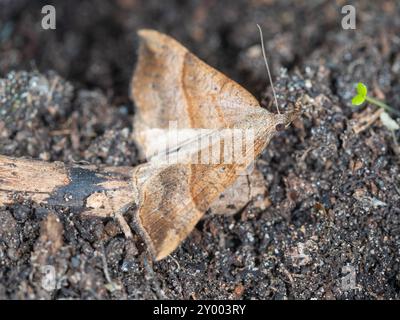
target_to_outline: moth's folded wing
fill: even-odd
[[[151,250],[156,260],[162,259],[175,250],[178,246],[190,233],[215,198],[229,185],[235,180],[234,167],[226,168],[229,175],[221,170],[220,164],[211,169],[209,165],[194,164],[190,165],[178,164],[157,166],[151,162],[137,167],[134,176],[134,184],[137,196],[137,209],[135,213],[135,225],[137,230]]]
[[[218,129],[255,129],[255,134],[252,149],[247,148],[244,157],[240,163],[236,161],[211,163],[199,162],[179,163],[163,162],[151,162],[141,167],[136,173],[139,201],[136,216],[138,228],[154,253],[156,259],[160,259],[171,253],[190,232],[213,201],[228,187],[235,181],[238,172],[244,171],[260,152],[271,137],[268,133],[274,120],[274,115],[259,107],[257,100],[238,84],[203,62],[172,38],[152,30],[143,30],[139,32],[141,39],[138,61],[132,83],[132,92],[137,109],[134,126],[138,144],[144,149],[149,149],[156,153],[172,155],[184,145],[189,145],[194,139],[179,140],[175,148],[166,149],[164,144],[153,144],[153,140],[159,141],[172,122],[176,129],[211,129],[211,133]],[[193,150],[192,154],[198,159],[209,146]]]
[[[138,59],[132,82],[132,94],[136,107],[136,111],[134,124],[135,138],[145,154],[153,154],[166,146],[154,144],[154,136],[160,137],[172,125],[178,128],[205,128],[210,129],[240,127],[251,111],[260,112],[264,115],[268,114],[265,110],[261,109],[257,101],[251,94],[238,84],[202,61],[171,37],[153,30],[139,30],[140,44]]]
[[[138,198],[137,209],[135,213],[135,225],[137,230],[145,241],[156,260],[162,259],[174,251],[181,242],[188,236],[204,213],[204,211],[198,209],[192,197],[190,187],[190,177],[191,173],[190,166],[184,165],[157,166],[151,163],[138,166],[134,175]]]

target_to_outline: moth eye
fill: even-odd
[[[278,123],[275,127],[276,130],[279,131],[283,131],[285,129],[285,125],[282,123]]]

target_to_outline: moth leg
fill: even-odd
[[[131,206],[126,206],[124,207],[119,209],[114,212],[114,217],[118,222],[122,230],[122,231],[127,239],[132,239],[133,237],[132,231],[129,225],[123,215],[124,213],[128,211]]]

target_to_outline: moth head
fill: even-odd
[[[275,130],[277,131],[281,131],[285,130],[286,127],[284,123],[280,122],[282,123],[277,123],[275,126]]]
[[[276,124],[275,125],[275,130],[278,132],[285,130],[296,118],[298,118],[301,113],[301,109],[302,109],[300,101],[296,101],[290,111],[286,113],[282,114],[276,114],[275,117]]]

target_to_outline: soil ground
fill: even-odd
[[[25,203],[0,209],[0,299],[72,298],[77,299],[304,299],[400,299],[400,223],[399,134],[390,132],[378,119],[360,132],[353,131],[375,107],[353,108],[350,104],[356,82],[361,81],[367,84],[372,95],[400,110],[400,5],[395,1],[353,1],[357,11],[357,30],[343,30],[341,25],[343,1],[285,1],[265,0],[237,1],[159,1],[155,0],[77,1],[48,1],[0,0],[0,154],[58,161],[134,166],[138,163],[136,146],[131,140],[134,105],[129,98],[129,85],[136,58],[138,28],[150,27],[174,36],[198,56],[247,88],[267,107],[271,108],[272,97],[259,48],[259,36],[256,23],[262,25],[279,100],[284,105],[303,95],[310,99],[300,119],[272,141],[257,163],[264,175],[269,192],[265,200],[269,205],[264,211],[253,204],[232,216],[206,216],[177,251],[161,262],[153,263],[147,258],[146,250],[139,238],[127,242],[114,220],[86,219],[73,212],[37,207]],[[41,29],[41,6],[53,3],[57,11],[57,30]],[[55,267],[57,282],[56,290],[47,290],[43,284],[46,279],[46,264]]]

